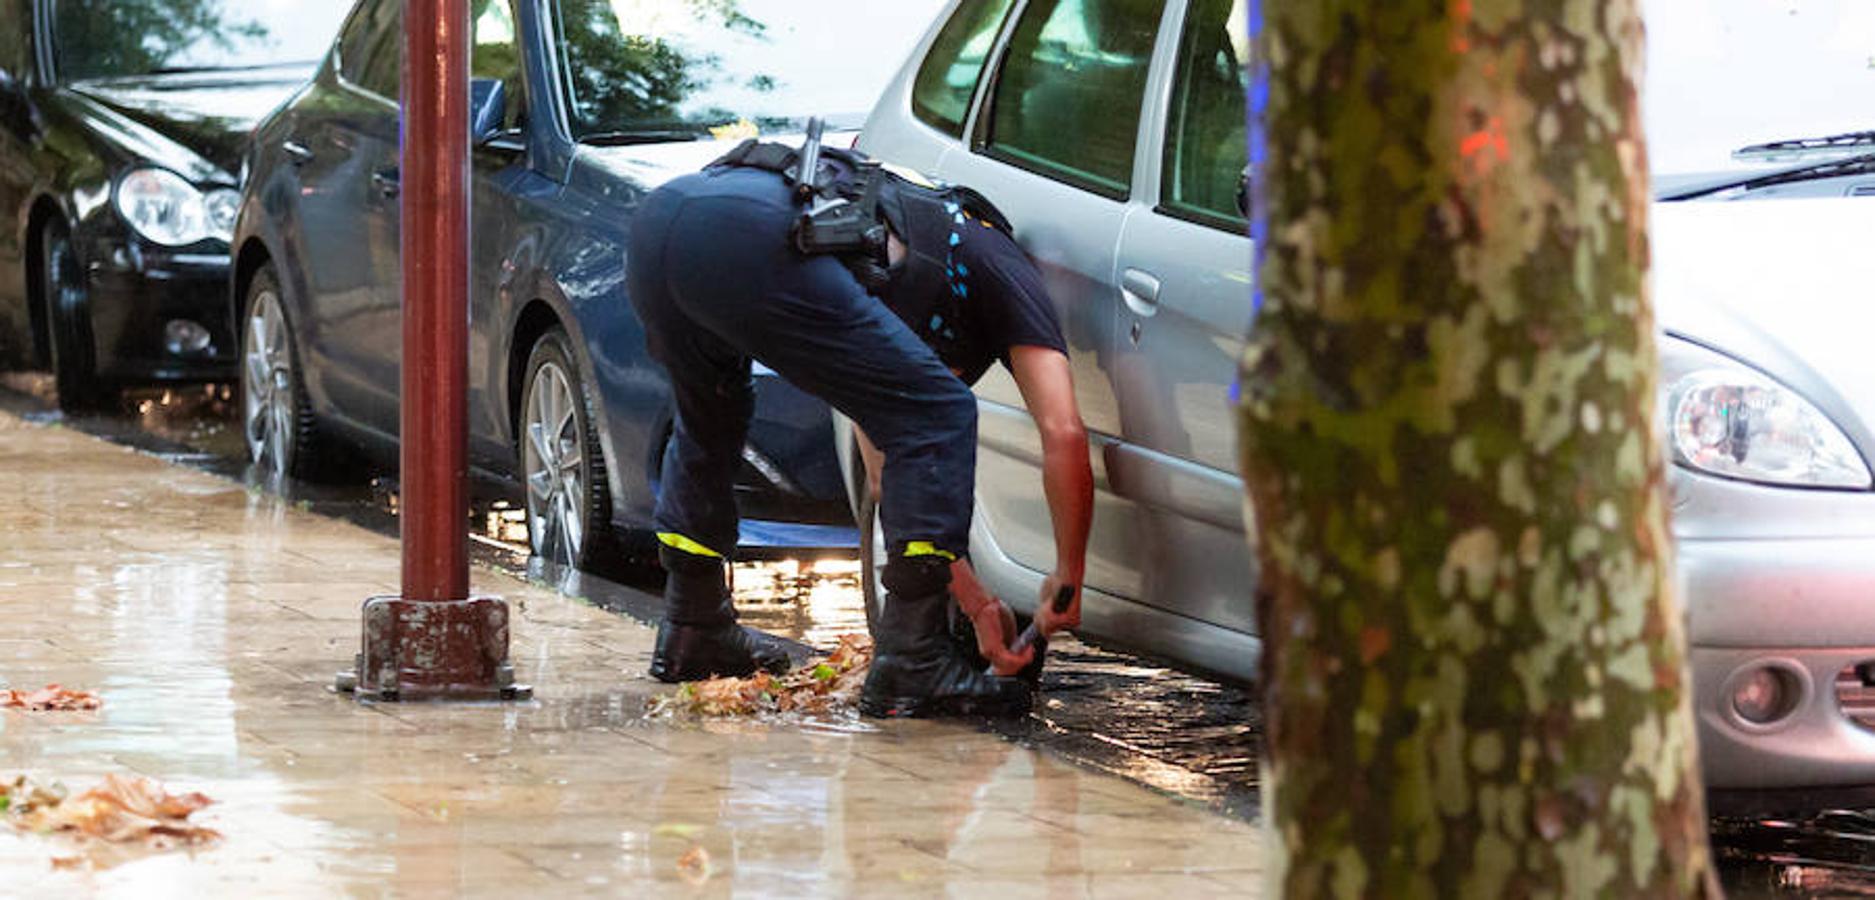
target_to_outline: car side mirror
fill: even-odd
[[[472,78],[470,85],[470,120],[472,143],[479,145],[492,138],[503,130],[506,108],[505,84],[502,80],[493,78]]]
[[[1247,165],[1241,172],[1237,185],[1235,197],[1238,211],[1247,218],[1250,214],[1250,172]]]
[[[473,146],[519,152],[525,147],[515,133],[505,127],[507,98],[505,84],[500,78],[471,78],[470,115],[471,141]]]

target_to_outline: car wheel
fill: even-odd
[[[285,311],[273,266],[270,262],[257,271],[250,283],[244,307],[246,314],[242,332],[242,403],[244,432],[250,461],[266,476],[313,480],[337,468],[330,456],[334,443],[325,439],[304,389],[292,330]]]
[[[879,504],[868,490],[861,499],[858,519],[861,569],[861,588],[869,631],[877,636],[879,618],[882,611],[885,593],[880,581],[886,564],[887,554],[885,538],[880,516]]]
[[[588,569],[597,558],[611,515],[606,469],[593,424],[596,420],[591,392],[573,360],[569,339],[563,329],[554,328],[539,338],[530,355],[523,389],[521,414],[516,430],[531,550],[537,557],[566,566]]]
[[[109,395],[95,373],[95,353],[90,322],[88,292],[68,227],[62,220],[53,219],[43,230],[39,244],[40,271],[52,339],[52,360],[59,407],[68,413],[95,410],[104,404]]]

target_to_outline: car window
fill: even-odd
[[[1013,0],[963,0],[935,39],[915,78],[912,96],[912,109],[919,119],[954,136],[961,136],[968,107],[995,39]]]
[[[70,80],[308,63],[321,58],[347,9],[343,2],[288,0],[54,0],[52,45],[59,79]]]
[[[1809,0],[1775,3],[1758,0],[1650,0],[1643,5],[1647,32],[1643,111],[1650,168],[1655,176],[1719,173],[1756,166],[1784,165],[1818,158],[1733,155],[1749,145],[1837,135],[1875,129],[1875,4],[1865,0]]]
[[[1234,230],[1244,230],[1244,220],[1237,203],[1238,186],[1247,161],[1245,111],[1249,46],[1243,0],[1195,0],[1189,8],[1179,48],[1164,160],[1163,208],[1176,215]]]
[[[522,62],[518,39],[518,33],[509,0],[475,0],[472,9],[473,19],[471,77],[500,79],[504,84],[506,103],[504,114],[504,128],[519,128],[525,109],[525,96],[523,91]]]
[[[1027,6],[1012,36],[994,96],[989,146],[996,156],[1110,196],[1124,197],[1130,188],[1140,112],[1163,0],[1040,0]]]
[[[402,0],[367,0],[346,25],[339,42],[340,74],[345,80],[358,87],[395,102],[399,100],[403,38],[401,26]]]
[[[562,92],[574,138],[584,140],[620,140],[741,135],[798,128],[810,116],[820,116],[837,128],[861,123],[938,10],[939,0],[557,0],[554,30]]]

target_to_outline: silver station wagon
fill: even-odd
[[[1875,5],[1858,0],[1655,2],[1647,4],[1650,50],[1646,105],[1655,183],[1654,236],[1663,415],[1705,774],[1715,788],[1875,782],[1875,495],[1868,460],[1875,456],[1875,354],[1870,351],[1875,222]],[[1099,639],[1229,677],[1252,679],[1259,653],[1231,393],[1249,312],[1249,247],[1239,196],[1246,172],[1243,95],[1248,51],[1243,0],[953,0],[870,116],[859,145],[874,156],[982,190],[1010,216],[1020,241],[1042,266],[1066,330],[1098,488],[1081,631]],[[1037,434],[1011,379],[995,372],[977,386],[982,421],[972,556],[987,586],[1027,610],[1054,561]],[[873,515],[862,477],[848,485],[864,533]]]

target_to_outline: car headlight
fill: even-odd
[[[160,168],[138,168],[124,175],[117,185],[116,206],[121,217],[147,240],[168,246],[185,246],[209,238],[230,239],[240,196],[234,191],[222,189],[204,193],[175,173]]]
[[[1731,359],[1672,337],[1661,344],[1667,435],[1675,462],[1691,469],[1725,477],[1773,485],[1857,489],[1871,487],[1871,472],[1844,432],[1802,395]]]

